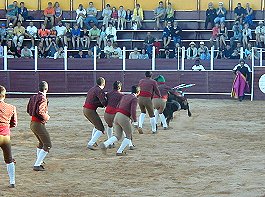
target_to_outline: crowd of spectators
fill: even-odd
[[[78,55],[71,55],[74,57],[93,57],[93,45],[103,51],[96,57],[113,58],[122,58],[122,51],[117,42],[117,30],[132,29],[136,30],[143,28],[142,23],[144,19],[144,14],[140,4],[136,4],[132,11],[121,6],[118,9],[107,3],[101,14],[102,25],[99,25],[97,14],[97,10],[94,6],[93,2],[89,2],[89,6],[86,9],[81,3],[76,10],[76,23],[72,24],[62,22],[62,15],[63,11],[58,2],[48,2],[47,8],[44,11],[44,21],[39,30],[31,20],[27,27],[25,21],[31,19],[23,1],[18,6],[18,2],[14,1],[11,5],[8,5],[6,14],[7,22],[2,24],[0,30],[1,46],[5,44],[9,47],[9,57],[32,57],[32,51],[37,44],[39,57],[44,57],[59,58],[63,56],[63,47],[65,46],[69,49],[79,50]],[[226,17],[227,11],[221,1],[216,9],[211,1],[206,11],[205,30],[211,23],[212,29],[212,35],[210,39],[210,44],[216,48],[215,58],[235,59],[239,57],[241,45],[244,49],[245,58],[249,59],[252,55],[252,28],[254,28],[253,17],[253,10],[247,2],[245,9],[239,2],[234,10],[234,24],[232,28],[233,35],[229,36],[226,24]],[[157,8],[154,9],[154,20],[156,21],[154,29],[164,29],[160,38],[155,38],[148,32],[141,49],[134,48],[133,52],[129,54],[129,59],[146,59],[151,57],[152,53],[152,47],[155,46],[155,53],[156,57],[169,58],[176,58],[180,55],[179,51],[182,44],[181,39],[182,30],[175,19],[174,10],[170,1],[165,7],[163,1],[160,1]],[[199,58],[203,60],[210,60],[210,55],[209,48],[202,41],[197,48],[195,42],[191,42],[188,47],[185,55],[187,59],[194,59]],[[258,47],[264,47],[265,43],[265,26],[261,20],[255,30],[256,40],[255,45]],[[24,43],[25,38],[31,39],[31,46],[27,47]],[[255,58],[260,58],[256,49],[253,53]],[[89,50],[85,56],[82,50]],[[95,42],[92,46],[91,41]],[[159,42],[162,38],[162,43]]]

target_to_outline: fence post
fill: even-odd
[[[152,49],[152,71],[156,70],[155,69],[155,55],[156,57],[155,50],[155,46],[153,46]]]
[[[38,48],[36,45],[34,48],[34,53],[35,67],[34,66],[35,73],[38,69]]]
[[[124,45],[123,50],[122,56],[124,56],[122,58],[124,59],[122,59],[123,61],[123,71],[127,70],[126,69],[126,48]]]
[[[262,52],[263,52],[261,48],[260,50],[260,66],[262,66]]]
[[[215,70],[214,69],[214,46],[212,46],[211,49],[211,63],[210,61],[211,71]]]
[[[185,48],[183,45],[182,50],[182,59],[181,70],[185,70]]]
[[[240,49],[240,59],[243,59],[244,57],[244,50],[242,46]]]
[[[8,70],[8,66],[7,55],[7,46],[4,46],[4,71],[7,71]]]
[[[68,58],[67,50],[67,46],[65,46],[64,49],[64,70],[67,71],[68,69],[68,61],[67,56]]]
[[[94,55],[94,69],[92,70],[96,71],[97,69],[96,70],[97,66],[96,64],[98,62],[96,61],[97,59],[97,49],[95,45],[94,48],[94,53],[93,51]]]
[[[180,53],[180,47],[178,47],[178,49],[177,56],[178,54],[177,61],[178,61],[177,66],[177,70],[179,70],[180,63],[179,65],[180,59],[179,57]]]
[[[254,66],[255,62],[254,55],[254,48],[252,47],[251,59],[252,65],[252,71],[251,86],[251,101],[253,101],[254,95]]]

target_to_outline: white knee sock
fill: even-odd
[[[129,145],[129,146],[133,146],[132,140],[130,140]]]
[[[40,166],[42,162],[48,153],[49,152],[47,152],[42,149],[39,153],[38,157],[34,165],[35,166]]]
[[[91,138],[93,137],[96,131],[96,130],[95,126],[92,131]]]
[[[159,114],[159,113],[157,109],[154,110],[154,111],[156,123],[157,125]]]
[[[36,155],[37,153],[37,159],[39,155],[39,152],[43,149],[37,148]]]
[[[122,143],[117,151],[117,153],[122,153],[127,146],[128,144],[129,146],[130,140],[131,139],[125,138],[124,139],[122,142]]]
[[[156,122],[155,117],[151,117],[153,118],[150,118],[150,120],[152,132],[156,132]]]
[[[93,136],[89,142],[88,141],[88,145],[93,146],[96,142],[101,136],[103,134],[102,131],[100,131],[96,129],[95,128],[95,132]]]
[[[9,176],[10,184],[15,184],[15,166],[13,161],[12,163],[6,164],[7,168],[7,171]]]
[[[139,117],[139,125],[138,125],[141,129],[143,126],[143,125],[146,113],[145,115],[145,113],[141,113]]]
[[[107,127],[107,130],[106,130],[108,138],[109,140],[113,135],[113,127],[109,128],[111,127]]]
[[[164,128],[167,128],[168,126],[166,120],[166,119],[163,113],[161,114],[159,114],[159,116],[163,125]]]
[[[105,147],[107,147],[112,144],[118,141],[119,140],[115,137],[117,136],[112,136],[112,137],[108,139],[108,140],[104,142]]]

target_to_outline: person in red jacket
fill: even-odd
[[[84,106],[83,107],[83,111],[84,115],[94,126],[94,128],[92,132],[92,136],[87,145],[87,148],[91,150],[95,150],[94,145],[99,138],[100,138],[103,133],[104,135],[104,130],[105,130],[102,122],[96,110],[97,110],[98,107],[105,107],[107,104],[107,99],[105,94],[103,90],[105,86],[105,80],[103,77],[99,77],[96,81],[97,84],[88,91]]]
[[[123,96],[124,95],[120,92],[122,88],[122,83],[119,81],[115,81],[113,84],[113,90],[107,93],[106,98],[107,96],[107,103],[106,109],[104,115],[105,122],[107,123],[107,127],[106,131],[107,133],[108,139],[112,137],[113,133],[113,121],[116,113],[117,107],[120,101]]]
[[[171,87],[170,87],[165,84],[166,80],[165,80],[164,76],[160,75],[154,79],[156,80],[158,85],[158,90],[159,88],[162,97],[160,99],[159,96],[156,94],[155,94],[152,100],[154,106],[155,112],[154,111],[156,120],[157,123],[158,117],[158,115],[162,123],[164,130],[166,130],[168,129],[168,125],[167,124],[166,119],[163,113],[164,109],[165,109],[168,96],[168,94],[169,92],[174,93],[174,92]]]
[[[117,156],[122,156],[125,154],[124,149],[128,146],[130,146],[130,144],[132,137],[132,131],[131,120],[135,124],[137,124],[136,112],[137,106],[137,96],[139,95],[140,91],[140,90],[139,86],[132,86],[132,94],[124,95],[121,100],[117,108],[117,111],[114,120],[114,129],[116,133],[116,135],[112,137],[103,143],[100,144],[100,147],[103,151],[105,153],[108,146],[114,143],[122,138],[123,132],[124,131],[126,136],[125,137],[116,153]]]
[[[139,82],[140,92],[138,100],[139,105],[141,112],[139,119],[138,131],[141,135],[143,133],[142,129],[146,113],[146,109],[147,110],[150,118],[151,128],[153,134],[157,132],[156,125],[156,121],[154,113],[153,102],[152,104],[152,99],[155,93],[158,97],[159,98],[161,98],[161,96],[160,92],[158,88],[157,82],[155,80],[151,79],[152,75],[152,72],[150,71],[146,71],[145,74],[146,77],[145,78],[140,80]]]
[[[9,188],[14,188],[15,186],[15,166],[11,151],[10,132],[10,128],[16,127],[17,125],[17,118],[16,107],[12,105],[8,104],[4,102],[5,98],[6,91],[5,87],[1,86],[0,87],[0,146],[3,152],[4,156],[4,160],[6,164],[10,183]]]
[[[48,83],[45,81],[43,81],[39,83],[39,92],[35,95],[32,96],[29,101],[27,107],[27,113],[32,117],[31,119],[30,128],[37,138],[39,142],[39,144],[37,147],[37,158],[33,168],[34,171],[43,171],[45,170],[43,165],[42,164],[45,157],[46,157],[50,150],[52,146],[49,133],[46,129],[45,125],[50,118],[48,114],[48,100],[46,96],[46,94],[48,91]]]

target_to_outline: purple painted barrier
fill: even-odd
[[[261,91],[260,87],[259,86],[259,81],[262,75],[265,75],[265,67],[255,67],[255,71],[254,84],[254,100],[265,100],[265,93]],[[263,88],[265,84],[263,82]]]
[[[0,70],[4,70],[4,58],[0,58]]]
[[[86,59],[72,58],[68,58],[68,70],[93,70],[94,66],[93,58]]]
[[[64,59],[61,58],[59,59],[54,60],[54,59],[39,58],[38,61],[38,70],[64,70]]]
[[[34,59],[28,59],[18,58],[20,59],[16,58],[8,58],[8,70],[34,70]]]

